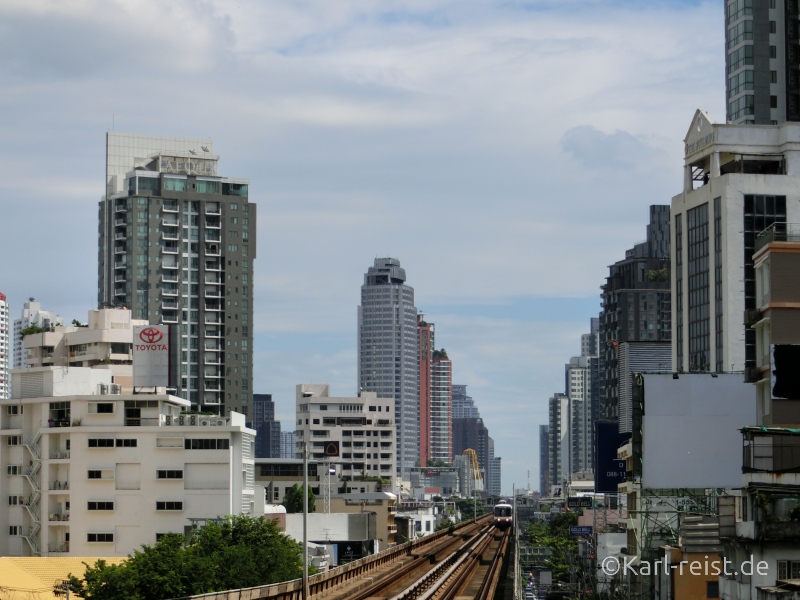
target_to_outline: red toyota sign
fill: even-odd
[[[148,344],[155,344],[163,339],[163,332],[159,328],[155,327],[148,327],[139,332],[139,336],[140,340]]]

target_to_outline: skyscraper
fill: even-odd
[[[419,331],[419,400],[420,426],[419,437],[420,441],[419,454],[420,466],[427,466],[427,462],[431,459],[431,435],[430,431],[431,425],[430,421],[431,407],[431,379],[432,357],[434,349],[434,324],[425,322],[420,313],[418,317]]]
[[[377,258],[365,275],[361,290],[361,304],[358,309],[358,382],[361,390],[376,392],[379,398],[394,398],[397,439],[397,471],[405,480],[409,478],[411,469],[419,459],[420,440],[419,435],[419,350],[417,312],[414,302],[414,289],[406,284],[406,272],[400,266],[399,260],[390,258]]]
[[[467,395],[466,385],[460,384],[453,384],[452,407],[452,418],[476,418],[480,417],[479,410],[471,396]]]
[[[778,124],[783,122],[800,120],[800,30],[798,26],[798,0],[726,0],[725,24],[727,121],[739,124]]]
[[[275,405],[270,394],[253,394],[252,424],[249,426],[256,431],[255,446],[255,458],[281,458],[281,423],[275,420]]]
[[[11,351],[9,329],[9,309],[6,297],[3,293],[0,293],[0,399],[5,399],[10,397],[9,373],[8,374]]]
[[[570,461],[569,418],[569,401],[566,395],[561,393],[556,393],[549,399],[548,450],[549,457],[548,461],[550,470],[549,481],[551,486],[560,485],[571,478]]]
[[[54,311],[47,311],[41,310],[41,305],[36,299],[31,297],[24,303],[20,318],[14,320],[14,338],[13,369],[25,368],[25,353],[22,344],[22,330],[33,326],[48,329],[52,326],[61,325],[62,323],[61,317]]]
[[[549,425],[543,425],[539,424],[539,475],[540,479],[539,492],[542,497],[546,497],[550,495],[550,462],[549,439]]]
[[[430,447],[431,459],[435,461],[450,463],[453,455],[452,438],[452,364],[445,350],[441,349],[433,352],[431,371],[430,416]]]
[[[646,232],[646,241],[637,244],[625,252],[625,258],[609,266],[609,273],[605,283],[601,288],[602,310],[600,314],[599,346],[600,396],[599,418],[615,420],[619,417],[618,345],[627,341],[669,341],[671,337],[671,300],[669,266],[670,207],[665,205],[653,205],[649,207],[650,220]]]
[[[211,140],[143,136],[109,131],[106,141],[106,194],[99,206],[98,302],[100,306],[125,306],[133,310],[133,317],[171,326],[172,346],[175,350],[171,391],[193,403],[191,407],[222,413],[233,409],[250,417],[252,392],[253,261],[256,256],[256,205],[249,202],[249,180],[220,177]]]

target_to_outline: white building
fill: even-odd
[[[570,447],[570,473],[592,471],[592,452],[591,394],[592,386],[590,368],[590,357],[585,356],[571,358],[569,363],[565,367],[566,394],[569,402],[569,430],[568,435]]]
[[[190,406],[189,401],[163,394],[101,394],[111,389],[111,373],[107,370],[72,367],[44,367],[14,371],[12,398],[0,403],[0,476],[7,501],[0,502],[0,530],[10,533],[0,537],[0,555],[25,556],[125,556],[142,545],[155,543],[159,535],[168,532],[185,533],[191,526],[191,519],[206,519],[229,514],[252,514],[254,502],[253,430],[246,428],[244,415],[232,412],[229,417],[180,414]]]
[[[13,361],[13,368],[18,369],[23,368],[27,366],[26,357],[26,353],[23,347],[23,338],[22,331],[27,328],[34,326],[45,329],[49,329],[58,325],[62,325],[62,319],[55,311],[43,311],[40,304],[36,299],[31,297],[23,305],[22,313],[20,318],[14,320],[14,338]]]
[[[570,480],[570,454],[569,431],[570,426],[569,413],[569,398],[564,394],[556,393],[549,400],[549,450],[550,486],[560,486]]]
[[[795,200],[800,192],[800,124],[786,121],[780,125],[733,125],[712,123],[705,112],[697,110],[685,140],[684,190],[671,200],[671,285],[673,292],[672,329],[673,333],[672,368],[679,372],[728,372],[754,368],[756,349],[755,331],[744,326],[743,311],[755,309],[754,245],[757,234],[777,222],[800,222],[800,205]]]
[[[9,372],[10,353],[11,353],[9,330],[9,309],[5,294],[0,293],[0,399],[8,398],[10,389]]]
[[[26,354],[25,367],[64,366],[104,369],[111,371],[113,384],[121,386],[124,393],[132,391],[132,371],[133,327],[147,325],[149,321],[132,319],[131,310],[121,308],[109,309],[89,310],[87,325],[82,327],[57,325],[44,332],[27,335],[21,342]]]
[[[322,460],[329,456],[332,463],[339,465],[338,470],[343,479],[356,480],[363,476],[381,477],[393,481],[396,467],[395,438],[395,410],[393,398],[378,398],[375,392],[362,392],[357,398],[347,397],[330,397],[329,384],[298,384],[296,390],[296,458],[302,458],[302,444],[307,441],[310,458],[316,461]],[[338,456],[328,451],[338,446]]]

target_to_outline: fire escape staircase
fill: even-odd
[[[23,444],[31,456],[29,466],[25,467],[23,474],[30,487],[30,496],[24,500],[24,505],[31,519],[31,525],[23,536],[29,545],[33,556],[41,556],[41,547],[39,534],[41,529],[41,510],[40,506],[41,494],[40,476],[41,464],[40,444],[41,433],[37,433],[35,437]]]

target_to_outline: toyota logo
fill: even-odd
[[[163,334],[161,330],[152,326],[141,331],[139,335],[140,339],[144,342],[149,344],[153,344],[159,342],[163,338]]]

